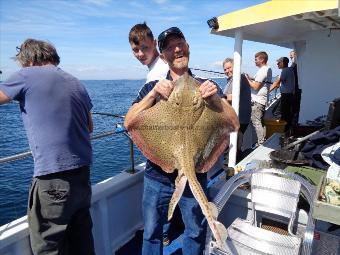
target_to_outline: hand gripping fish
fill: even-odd
[[[201,97],[199,89],[200,83],[192,77],[186,73],[177,80],[174,88],[168,100],[161,100],[152,107],[142,112],[133,119],[128,130],[133,140],[145,156],[150,160],[161,167],[164,171],[170,173],[177,169],[178,173],[175,190],[169,204],[168,219],[171,219],[175,208],[182,195],[187,181],[195,198],[198,202],[206,219],[215,239],[220,246],[224,247],[225,241],[227,236],[227,232],[223,224],[217,221],[217,208],[213,203],[209,202],[196,176],[196,172],[200,173],[207,172],[212,166],[224,150],[228,141],[229,133],[233,131],[232,126],[228,121],[227,109],[218,111],[209,106],[205,100]]]

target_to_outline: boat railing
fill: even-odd
[[[266,110],[267,110],[273,106],[277,101],[279,98],[280,100],[281,94],[279,88],[278,88],[274,89],[274,90],[270,92],[268,100],[267,99]]]
[[[93,135],[91,135],[91,140],[95,140],[103,138],[114,135],[121,134],[125,135],[129,140],[130,154],[130,169],[127,171],[130,173],[135,173],[135,167],[134,150],[134,146],[133,142],[128,133],[124,127],[122,123],[116,123],[115,125],[115,129],[103,132]],[[0,164],[14,161],[23,159],[27,157],[32,156],[32,152],[29,150],[24,152],[0,158]],[[123,120],[126,116],[116,114],[100,112],[93,112],[92,114],[96,115],[111,116],[109,117],[119,118]]]

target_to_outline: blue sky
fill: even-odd
[[[117,0],[81,0],[77,1],[51,0],[0,0],[0,69],[2,73],[1,80],[6,79],[10,74],[19,69],[19,65],[10,58],[16,54],[15,47],[20,45],[26,38],[33,38],[47,40],[53,43],[56,47],[61,59],[60,67],[82,80],[91,79],[141,79],[145,78],[147,71],[146,67],[141,65],[133,56],[128,41],[128,34],[131,27],[137,23],[146,21],[156,37],[161,32],[171,26],[177,26],[183,31],[190,46],[191,53],[189,66],[192,67],[217,71],[222,71],[221,64],[224,58],[232,56],[234,45],[234,39],[210,34],[206,21],[214,16],[220,15],[249,6],[264,2],[264,0],[189,1],[183,0],[178,1],[158,0],[141,1]],[[273,73],[278,74],[275,60],[282,56],[288,56],[290,49],[263,44],[244,41],[242,71],[253,75],[257,70],[254,64],[254,55],[257,51],[264,50],[269,53],[269,63],[273,68]]]

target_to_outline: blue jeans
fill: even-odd
[[[143,212],[144,222],[144,231],[142,255],[159,255],[163,254],[163,245],[162,241],[163,237],[163,226],[167,221],[168,206],[174,190],[174,183],[163,183],[144,176]],[[206,226],[206,222],[198,203],[192,194],[188,185],[187,185],[183,194],[178,204],[180,208],[185,228],[183,239],[183,246],[182,251],[183,255],[198,255],[203,254],[205,244]],[[205,177],[198,181],[200,182],[203,189],[206,193],[207,181]]]

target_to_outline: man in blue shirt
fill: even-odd
[[[277,60],[278,69],[282,69],[280,76],[273,82],[270,88],[270,91],[276,88],[280,87],[281,99],[280,98],[281,115],[281,119],[287,122],[285,127],[285,131],[291,129],[293,116],[294,95],[295,91],[295,80],[294,71],[288,67],[289,59],[286,57],[282,57]]]
[[[193,76],[188,67],[189,57],[189,46],[182,32],[176,27],[172,27],[162,32],[158,38],[158,44],[162,59],[168,63],[169,67],[169,71],[166,79],[158,81],[153,81],[144,85],[128,112],[126,116],[124,125],[128,129],[136,116],[143,111],[153,106],[160,97],[166,100],[168,99],[175,85],[174,81],[187,72]],[[163,171],[159,166],[148,160],[145,169],[143,203],[144,228],[143,245],[143,249],[142,253],[145,255],[154,255],[163,254],[162,231],[164,223],[166,223],[169,203],[175,187],[175,179],[177,175],[176,171],[170,174]],[[198,203],[187,185],[183,194],[179,202],[179,205],[185,227],[182,250],[184,255],[195,255],[202,254],[205,243],[205,235],[206,225],[204,222],[204,217]],[[193,77],[201,83],[200,90],[202,98],[207,101],[207,103],[220,109],[222,104],[226,106],[228,110],[228,115],[231,125],[231,129],[236,130],[239,125],[237,117],[231,106],[224,100],[222,91],[216,84],[211,81]],[[205,193],[207,189],[207,178],[206,174],[195,174]]]
[[[33,39],[27,39],[20,47],[16,58],[24,68],[14,74],[0,85],[0,104],[15,100],[19,102],[20,109],[34,161],[34,172],[28,200],[28,218],[31,247],[34,254],[95,254],[92,233],[92,222],[89,210],[91,199],[90,171],[89,167],[92,161],[92,150],[90,140],[90,133],[93,129],[90,112],[92,105],[86,90],[76,78],[57,67],[60,60],[56,50],[50,43]]]

